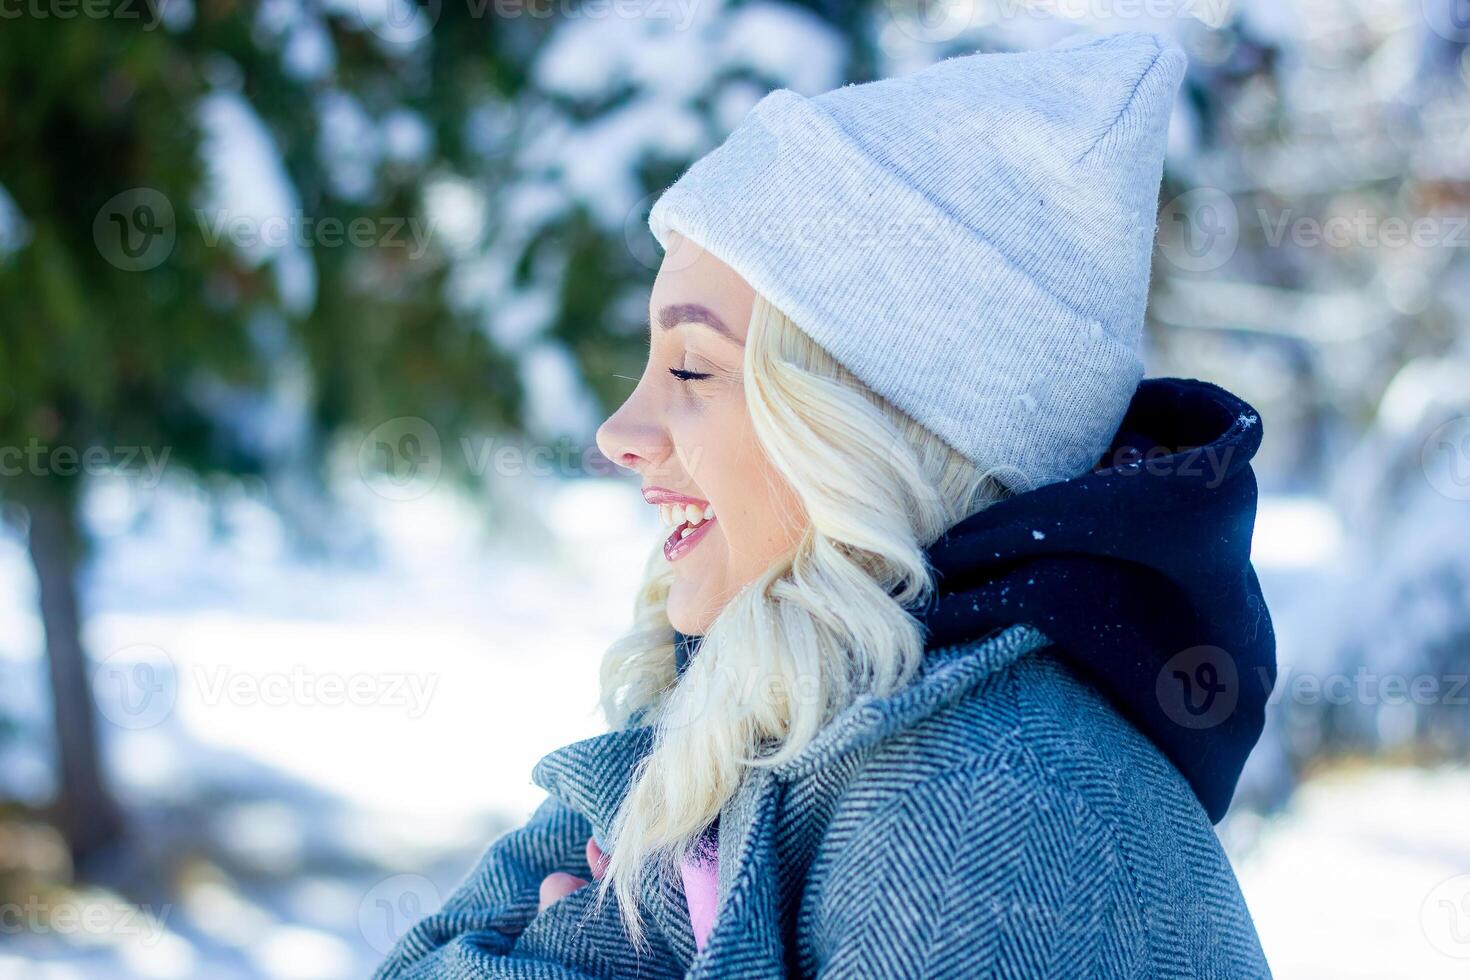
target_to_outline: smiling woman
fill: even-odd
[[[597,433],[603,454],[637,474],[669,526],[635,592],[634,626],[607,649],[600,678],[609,732],[550,752],[532,772],[549,797],[526,825],[494,842],[458,892],[402,938],[378,976],[473,977],[1258,977],[1269,975],[1247,908],[1214,831],[1257,736],[1274,674],[1274,640],[1249,558],[1259,417],[1231,394],[1199,382],[1141,379],[1138,355],[1153,227],[1168,113],[1184,67],[1180,50],[1151,34],[1125,34],[1032,54],[957,57],[911,77],[840,89],[810,102],[781,89],[656,201],[649,222],[666,252],[651,295],[649,359],[635,389]],[[923,240],[873,242],[865,227],[927,228]],[[1183,464],[1200,446],[1229,463],[1212,478]]]
[[[655,568],[639,617],[701,638],[701,657],[679,684],[668,691],[666,632],[640,630],[611,650],[603,666],[604,709],[619,724],[646,707],[680,720],[663,728],[610,833],[619,843],[606,862],[610,887],[619,891],[622,908],[633,909],[646,863],[663,861],[662,874],[715,819],[753,759],[770,766],[794,756],[858,693],[885,694],[906,682],[918,665],[923,646],[919,625],[903,606],[918,599],[926,576],[917,545],[1006,492],[999,482],[862,384],[721,260],[675,231],[669,234],[671,260],[655,280],[652,304],[658,311],[649,362],[637,389],[598,431],[604,454],[645,478],[645,499],[708,508],[716,517],[682,539],[677,529],[662,553],[668,565]],[[670,375],[674,365],[699,363],[709,377],[696,382]],[[828,623],[812,617],[817,610],[844,611]],[[761,654],[722,654],[725,648]]]

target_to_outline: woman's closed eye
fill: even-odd
[[[680,381],[696,381],[710,379],[713,374],[697,372],[678,368],[669,368],[669,373]]]

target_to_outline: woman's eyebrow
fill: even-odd
[[[698,303],[681,303],[664,306],[659,312],[658,321],[665,331],[681,323],[694,322],[705,324],[729,340],[737,344],[742,343],[718,316],[708,308]]]

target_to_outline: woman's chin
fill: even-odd
[[[702,583],[688,581],[677,577],[670,589],[666,609],[669,621],[678,631],[690,635],[702,635],[707,629],[718,610],[712,611],[712,602],[705,589],[701,588]]]

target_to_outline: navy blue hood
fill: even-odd
[[[1109,451],[1090,473],[1005,499],[956,523],[925,550],[937,582],[933,599],[915,614],[926,627],[928,649],[965,642],[1017,623],[1029,623],[1046,634],[1065,662],[1156,744],[1186,778],[1213,823],[1224,817],[1243,766],[1263,727],[1265,705],[1276,678],[1274,632],[1249,556],[1258,490],[1250,462],[1262,438],[1259,416],[1248,404],[1217,386],[1202,381],[1164,378],[1142,381]],[[699,637],[675,632],[679,670],[696,650]]]

